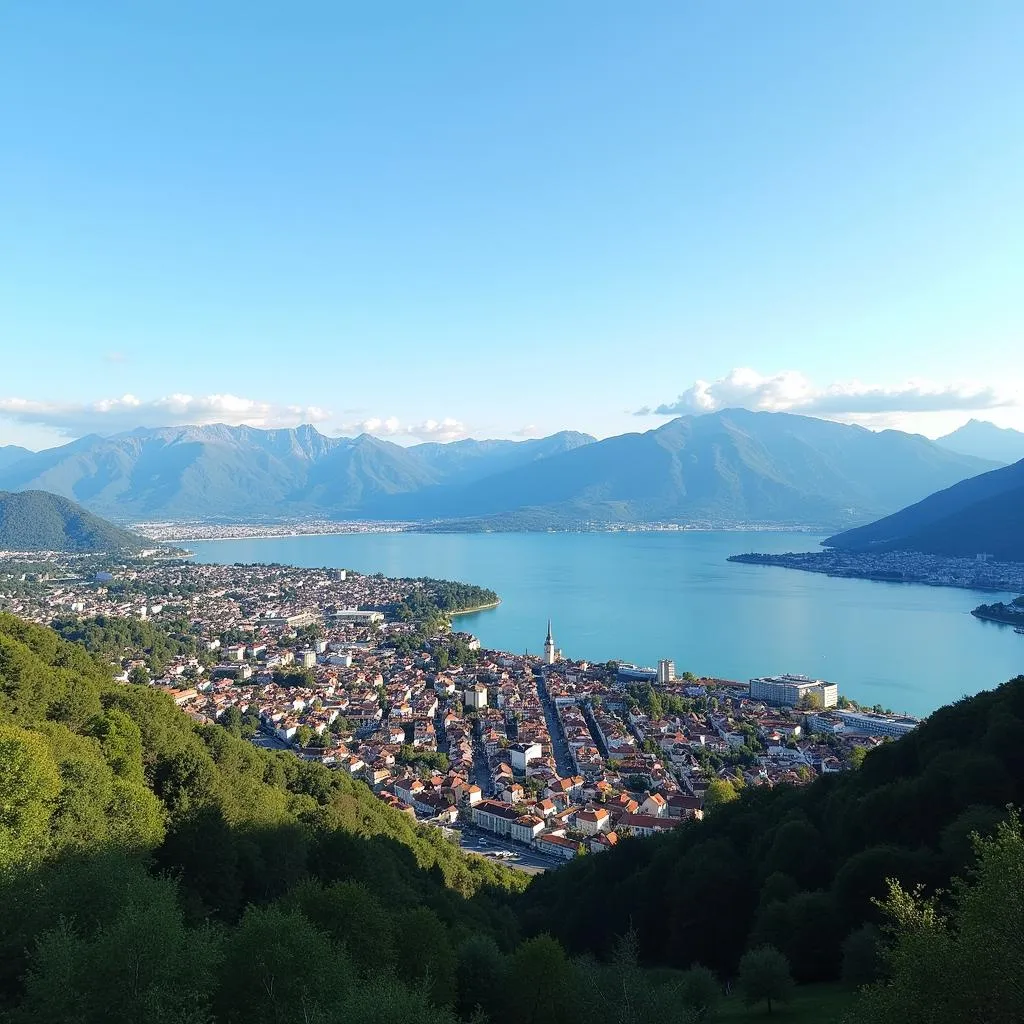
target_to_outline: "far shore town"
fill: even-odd
[[[679,674],[667,658],[651,668],[565,657],[556,647],[553,624],[539,622],[537,655],[484,650],[476,637],[452,628],[450,616],[489,592],[459,584],[274,565],[214,565],[162,558],[120,561],[82,556],[25,554],[0,560],[0,609],[55,628],[112,661],[119,679],[157,686],[198,722],[220,722],[258,745],[290,751],[363,780],[381,800],[427,825],[439,826],[467,849],[510,860],[534,871],[626,841],[679,827],[747,787],[795,785],[857,765],[867,750],[914,729],[917,720],[875,708],[861,708],[839,694],[837,684],[790,674],[739,681]]]

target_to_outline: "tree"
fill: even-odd
[[[51,818],[61,786],[57,765],[46,741],[40,734],[9,725],[0,725],[0,870],[24,860],[39,857],[46,849]]]
[[[1018,814],[1014,812],[999,827],[993,839],[976,838],[977,866],[971,874],[953,882],[950,914],[943,914],[937,897],[926,897],[920,888],[907,891],[893,880],[883,905],[889,920],[887,931],[888,944],[883,954],[886,979],[865,989],[851,1019],[856,1024],[920,1024],[940,1020],[947,1024],[984,1021],[988,1024],[1010,1024],[1024,1017],[1024,836]]]
[[[506,967],[504,955],[490,936],[477,934],[466,940],[460,947],[457,954],[458,972],[458,994],[457,1007],[461,1015],[467,1019],[480,1008],[492,1019],[501,1008],[500,991]]]
[[[717,1006],[721,999],[722,991],[718,979],[709,968],[696,964],[682,974],[680,981],[680,998],[683,1004],[693,1011],[698,1020],[713,1020]]]
[[[763,946],[745,953],[740,961],[737,982],[746,1003],[752,1005],[765,1000],[771,1015],[773,1002],[785,1002],[791,997],[793,986],[789,963],[783,954],[771,946]]]
[[[137,685],[148,685],[150,681],[150,677],[146,668],[141,665],[136,665],[129,671],[127,679],[130,684]]]
[[[523,1024],[561,1024],[572,1016],[572,968],[560,943],[549,935],[544,934],[525,941],[516,950],[510,959],[506,976],[506,998],[505,1003],[508,1019]]]
[[[869,984],[878,978],[882,967],[881,952],[881,933],[874,924],[868,923],[850,933],[844,941],[842,947],[842,961],[841,976],[844,983],[853,986]]]
[[[801,698],[798,705],[799,709],[805,711],[816,711],[821,710],[823,705],[820,695],[814,692],[807,692]]]
[[[724,804],[730,803],[738,799],[738,793],[733,783],[727,780],[715,778],[709,783],[704,796],[704,806],[705,810],[711,809]]]

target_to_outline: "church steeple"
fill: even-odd
[[[557,653],[553,636],[551,620],[549,619],[546,639],[544,645],[544,650],[543,659],[544,663],[549,665],[554,664],[557,659]]]

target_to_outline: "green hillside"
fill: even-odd
[[[27,551],[90,552],[130,553],[151,545],[142,538],[92,514],[68,499],[44,491],[0,492],[0,550]]]

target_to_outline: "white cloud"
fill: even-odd
[[[820,387],[798,371],[786,371],[766,377],[749,368],[737,368],[716,381],[698,380],[671,402],[638,410],[636,415],[665,415],[698,414],[734,407],[760,411],[783,411],[832,417],[927,413],[963,410],[982,410],[1017,405],[1020,398],[991,386],[966,384],[939,384],[917,380],[890,387],[868,385],[856,380]]]
[[[300,423],[321,423],[330,418],[330,412],[319,407],[277,404],[226,394],[199,396],[176,394],[150,400],[142,400],[129,393],[117,398],[102,399],[91,403],[49,402],[17,398],[0,398],[0,416],[21,423],[50,427],[67,436],[77,436],[88,433],[114,433],[139,427],[202,425],[215,423],[242,424],[258,427],[294,426]]]
[[[49,428],[64,436],[75,437],[90,433],[111,434],[142,427],[165,427],[222,423],[266,428],[293,427],[303,423],[326,425],[332,420],[331,412],[320,407],[272,403],[228,394],[196,396],[179,393],[145,401],[131,394],[84,403],[39,401],[14,397],[0,399],[0,417],[16,422]],[[466,437],[468,433],[465,423],[450,417],[408,423],[394,415],[366,417],[360,420],[338,424],[332,432],[345,435],[368,433],[378,436],[425,440],[448,441]]]
[[[418,423],[407,423],[394,416],[386,417],[371,417],[352,423],[342,424],[336,432],[343,435],[367,433],[380,437],[395,437],[412,439],[422,441],[449,441],[461,439],[468,436],[467,426],[456,418],[428,419]]]

